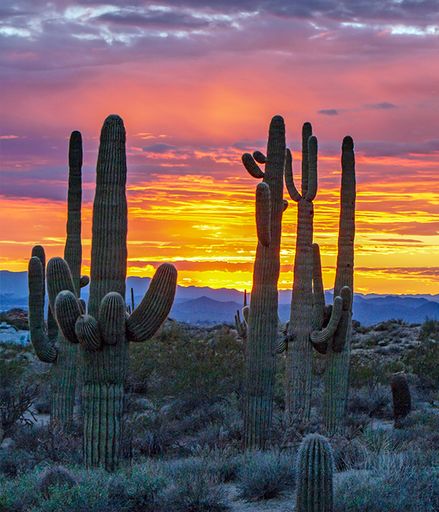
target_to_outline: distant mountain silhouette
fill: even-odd
[[[242,308],[243,302],[243,293],[233,289],[214,289],[207,287],[184,287],[178,286],[174,305],[169,315],[176,320],[196,324],[232,323],[236,310]],[[371,325],[375,323],[393,318],[400,319],[412,323],[422,323],[426,317],[439,319],[439,295],[372,295],[354,294],[354,318],[364,325]],[[27,308],[28,298],[27,272],[12,272],[2,270],[0,274],[0,310],[7,310],[16,307]],[[134,289],[135,303],[139,303],[148,287],[151,278],[127,277],[127,302],[130,301],[130,287]],[[290,310],[291,290],[279,292],[279,314],[281,321],[286,322],[289,317]],[[328,291],[324,293],[328,303],[332,303],[332,292]],[[83,298],[88,299],[88,286],[81,293]]]

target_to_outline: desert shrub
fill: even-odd
[[[370,417],[391,417],[391,397],[389,388],[378,384],[352,390],[349,396],[349,401],[348,408],[351,413],[357,413],[366,414]]]
[[[351,359],[350,374],[350,384],[351,388],[361,388],[367,386],[374,386],[378,384],[387,385],[390,381],[391,376],[395,373],[407,370],[405,364],[399,360],[390,361],[385,363],[381,363],[375,358],[365,359],[362,355],[353,354]]]
[[[425,339],[419,346],[409,351],[403,358],[404,364],[409,368],[411,372],[415,374],[419,377],[421,385],[436,389],[439,387],[439,366],[436,361],[439,361],[439,342],[429,339]]]
[[[367,460],[368,455],[368,451],[365,445],[361,443],[361,441],[356,438],[349,439],[341,436],[335,436],[330,439],[330,443],[333,449],[334,455],[334,460],[337,471],[344,471],[354,469],[359,469],[363,468]]]
[[[38,484],[39,490],[43,497],[47,499],[51,496],[55,489],[59,487],[65,487],[70,488],[76,486],[77,482],[73,475],[65,468],[61,466],[56,466],[45,469],[40,475]]]
[[[170,480],[170,484],[164,492],[162,496],[164,509],[170,512],[222,512],[228,510],[226,502],[226,496],[223,487],[218,484],[218,480],[209,470],[204,460],[197,458],[190,458],[185,460],[175,461],[167,465],[164,472],[169,475]]]
[[[419,339],[423,341],[430,339],[434,340],[439,341],[439,320],[427,318],[421,326],[419,335]]]
[[[385,471],[354,471],[341,480],[335,489],[334,508],[336,512],[403,512],[437,512],[439,505],[439,470],[431,468],[408,468],[401,472],[399,466],[394,469],[389,469]]]
[[[37,396],[38,390],[37,386],[30,384],[27,380],[26,372],[28,364],[26,360],[13,358],[10,359],[2,358],[0,360],[0,438],[6,437],[12,434],[17,424],[32,424],[34,420],[30,409],[34,400]]]
[[[37,475],[33,472],[29,472],[18,479],[10,479],[6,477],[0,477],[0,512],[26,512],[33,509],[32,507],[36,505],[41,501],[42,497],[38,489],[37,481]]]
[[[36,463],[36,461],[32,454],[25,450],[21,449],[0,449],[0,474],[12,478],[14,478],[34,467]]]
[[[192,456],[200,458],[203,462],[207,471],[212,477],[215,480],[222,483],[227,482],[234,481],[237,477],[240,466],[242,462],[242,456],[229,446],[228,447],[211,449],[210,447],[197,445],[192,450]]]
[[[289,489],[294,488],[295,476],[295,458],[293,454],[274,452],[262,452],[257,451],[246,454],[243,458],[241,467],[238,473],[238,488],[240,496],[248,501],[269,499],[277,497]]]
[[[172,323],[168,330],[164,329],[160,335],[146,344],[140,344],[132,349],[131,356],[131,377],[133,382],[144,381],[142,390],[148,392],[149,397],[161,400],[165,397],[175,397],[181,399],[190,399],[201,404],[210,402],[229,395],[234,392],[240,393],[241,387],[243,363],[243,356],[242,345],[228,329],[224,328],[210,335],[208,341],[203,337],[194,337],[186,331]]]

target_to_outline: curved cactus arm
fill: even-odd
[[[308,184],[307,191],[305,195],[305,199],[309,201],[313,201],[316,195],[317,191],[317,166],[318,144],[317,139],[313,134],[308,140]]]
[[[281,337],[277,342],[276,349],[276,353],[279,354],[280,354],[286,351],[287,349],[287,341],[286,337]]]
[[[342,351],[345,345],[347,337],[347,333],[351,323],[352,298],[352,291],[349,286],[344,286],[340,291],[340,295],[342,299],[342,310],[339,325],[335,333],[333,340],[332,348],[334,352],[339,353]]]
[[[261,164],[265,164],[267,162],[267,158],[266,157],[262,152],[258,151],[254,151],[253,153],[253,157],[255,161]]]
[[[80,288],[84,288],[85,287],[90,283],[90,279],[89,276],[85,275],[84,275],[80,277]]]
[[[319,245],[315,242],[312,247],[313,249],[313,326],[314,330],[320,330],[324,324],[325,312],[325,299],[322,272],[320,252]]]
[[[309,179],[308,175],[309,171],[309,160],[308,156],[309,152],[308,143],[309,139],[312,135],[312,126],[310,122],[305,122],[302,127],[302,170],[301,180],[302,190],[302,197],[305,197],[308,189],[308,185]]]
[[[51,342],[46,333],[44,321],[44,272],[42,263],[38,256],[34,256],[30,259],[28,269],[29,291],[29,322],[30,338],[39,359],[44,362],[50,363],[55,361],[57,357],[57,349]]]
[[[256,162],[253,156],[249,153],[246,153],[242,155],[242,162],[244,166],[250,175],[255,178],[259,179],[264,178],[265,174],[260,168]]]
[[[75,294],[75,289],[73,279],[68,265],[66,261],[60,257],[50,258],[47,267],[47,284],[50,307],[53,313],[55,310],[55,301],[59,292],[66,290],[70,291]]]
[[[125,339],[126,311],[126,306],[123,298],[118,292],[110,292],[102,299],[99,312],[99,327],[103,342],[109,345],[114,345],[120,341]]]
[[[256,223],[258,240],[264,247],[268,247],[271,242],[271,197],[269,185],[264,182],[258,184],[256,191]]]
[[[284,199],[283,202],[283,207],[282,211],[284,212],[288,207],[289,205],[288,201]]]
[[[67,290],[63,290],[57,295],[55,302],[55,315],[59,327],[64,337],[72,343],[78,343],[78,339],[75,330],[75,324],[81,313],[81,307],[74,293]]]
[[[90,351],[97,351],[101,346],[101,338],[98,323],[95,318],[90,315],[81,315],[77,320],[75,324],[75,332],[79,342],[85,350]]]
[[[242,307],[242,312],[243,318],[247,326],[248,326],[249,322],[250,306],[246,305],[244,305],[243,309]]]
[[[286,151],[284,172],[286,188],[292,200],[298,203],[302,198],[301,194],[298,191],[294,183],[293,173],[292,166],[292,154],[289,148]]]
[[[239,336],[242,340],[246,339],[247,333],[247,326],[245,321],[241,320],[241,316],[239,311],[238,309],[235,315],[235,326]]]
[[[334,298],[334,302],[330,319],[327,326],[321,330],[316,330],[311,333],[310,339],[314,347],[319,351],[318,348],[322,348],[327,347],[328,343],[334,335],[335,332],[339,324],[342,314],[343,305],[343,301],[342,297],[338,296]]]
[[[83,314],[87,312],[87,306],[85,300],[81,298],[78,298],[78,303],[80,307],[81,311],[81,314]]]
[[[142,301],[127,320],[127,336],[129,341],[141,342],[149,339],[158,329],[166,319],[169,312],[172,306],[176,289],[177,272],[174,266],[170,264],[162,264],[157,270],[152,280],[149,288]]]

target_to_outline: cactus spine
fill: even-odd
[[[34,246],[28,272],[29,284],[29,312],[30,336],[37,355],[41,361],[51,363],[51,420],[63,425],[68,425],[72,422],[75,397],[76,384],[77,348],[66,340],[58,330],[51,308],[48,309],[47,330],[45,325],[44,316],[45,288],[45,254],[43,246]],[[75,286],[75,293],[79,296],[80,287],[87,283],[87,279],[80,277],[82,253],[81,241],[82,155],[82,138],[80,132],[75,131],[70,135],[69,150],[69,172],[67,226],[67,235],[65,247],[65,257],[71,267]]]
[[[316,348],[320,345],[327,354],[327,363],[324,377],[325,387],[323,402],[323,418],[327,431],[331,434],[342,430],[346,411],[349,385],[349,374],[352,328],[353,275],[354,265],[355,207],[356,188],[354,146],[351,136],[346,136],[343,141],[341,162],[342,166],[341,197],[341,204],[339,228],[337,266],[334,289],[334,309],[339,296],[343,301],[337,305],[341,308],[340,319],[337,326],[329,326],[319,333],[312,333],[311,340]],[[321,280],[320,258],[317,249],[315,259],[317,268],[314,274],[317,281]]]
[[[321,435],[315,434],[310,434],[303,439],[298,452],[297,467],[297,479],[296,512],[333,512],[333,482],[334,464],[333,451],[327,439]]]
[[[271,428],[272,418],[275,369],[275,354],[278,324],[278,293],[277,286],[280,268],[280,247],[282,214],[288,204],[283,199],[283,172],[285,156],[285,128],[283,118],[275,115],[270,124],[266,158],[262,153],[244,154],[242,160],[246,169],[253,177],[262,179],[256,190],[256,220],[258,241],[254,266],[253,281],[247,320],[246,337],[244,420],[244,448],[265,448]],[[257,163],[265,163],[265,172],[260,169]]]
[[[127,222],[125,129],[121,117],[113,115],[106,118],[101,132],[93,213],[90,295],[87,314],[74,295],[74,285],[68,264],[61,258],[50,259],[48,266],[48,278],[49,300],[53,304],[58,325],[68,341],[81,344],[82,371],[83,375],[84,459],[87,467],[104,466],[109,472],[117,468],[120,455],[125,380],[128,368],[128,341],[145,341],[153,335],[167,317],[173,302],[176,286],[176,270],[172,265],[164,264],[159,267],[143,299],[131,315],[126,315],[125,290],[127,251]]]

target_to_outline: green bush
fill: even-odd
[[[419,346],[413,349],[403,357],[403,361],[410,371],[418,376],[423,386],[435,389],[439,388],[439,342],[428,338],[426,338]]]
[[[294,488],[295,478],[295,466],[294,462],[295,458],[293,454],[274,452],[262,452],[257,451],[246,454],[243,458],[241,467],[238,473],[238,488],[240,496],[244,499],[249,501],[258,500],[264,500],[274,498],[288,490]]]
[[[420,332],[419,339],[423,341],[430,339],[434,340],[439,341],[439,320],[431,319],[427,317],[423,324],[422,323]]]

